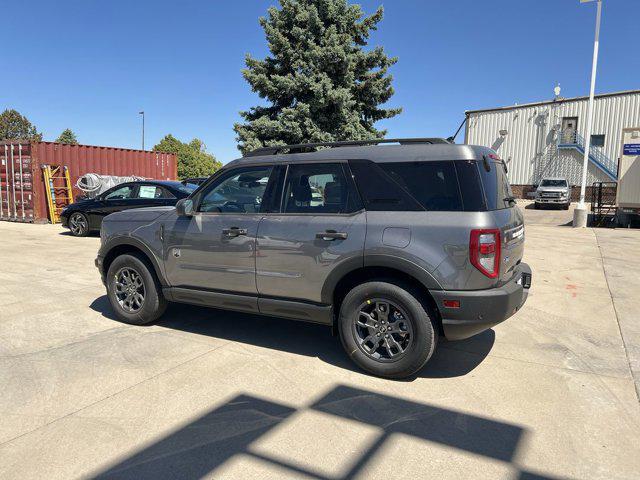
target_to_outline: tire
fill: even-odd
[[[165,311],[167,303],[161,292],[161,289],[152,268],[144,258],[135,254],[124,254],[115,258],[108,269],[107,278],[107,294],[112,307],[117,317],[123,322],[135,325],[144,325],[152,322],[159,318]],[[136,294],[142,293],[142,301]],[[128,275],[124,272],[128,272],[129,282],[125,281]]]
[[[409,377],[421,369],[434,353],[438,337],[438,330],[435,325],[435,317],[420,300],[420,294],[410,287],[391,281],[380,280],[361,284],[352,289],[343,300],[340,310],[338,324],[341,341],[346,352],[359,367],[373,375],[394,379]],[[381,333],[380,329],[384,328],[384,314],[378,315],[378,308],[387,301],[387,317],[396,318],[395,322],[386,322],[387,328],[394,325],[388,341],[405,347],[401,354],[398,348],[393,348],[389,351],[387,341],[383,337],[389,338],[389,333]],[[372,350],[377,341],[379,345],[373,355],[364,349]],[[398,333],[398,321],[407,331]],[[371,309],[370,317],[359,315],[363,309],[368,314]],[[374,337],[371,341],[363,344],[363,338]],[[358,321],[368,322],[367,327],[363,327]],[[392,357],[393,349],[397,352]],[[375,329],[368,325],[376,325]],[[373,358],[377,354],[381,358]],[[395,316],[399,311],[400,317]]]
[[[90,233],[88,217],[84,213],[80,212],[73,212],[69,218],[68,224],[71,234],[76,237],[86,237]]]
[[[570,203],[568,203],[564,205],[563,208],[565,210],[569,210],[570,206]]]
[[[534,204],[534,209],[540,209],[540,204],[536,202]]]

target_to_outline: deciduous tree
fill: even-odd
[[[14,109],[7,109],[0,114],[0,140],[23,140],[42,141],[42,134],[38,132],[35,126],[24,116]]]
[[[169,133],[152,149],[159,151],[176,154],[178,158],[178,177],[181,179],[193,177],[209,176],[221,167],[221,163],[211,154],[206,151],[206,147],[201,139],[195,138],[188,143],[182,142]]]

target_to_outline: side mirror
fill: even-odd
[[[193,216],[193,200],[188,198],[184,198],[179,200],[176,204],[176,212],[178,216]]]

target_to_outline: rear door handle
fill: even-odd
[[[343,232],[338,232],[334,230],[326,230],[325,232],[321,232],[316,234],[316,239],[320,239],[328,241],[337,240],[335,239],[340,239],[342,240],[347,239],[348,235],[347,233]]]
[[[236,227],[229,227],[231,228],[226,228],[222,230],[223,235],[224,235],[228,237],[236,237],[242,235],[247,235],[247,230],[245,229],[240,228]]]

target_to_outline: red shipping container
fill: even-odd
[[[177,176],[177,159],[175,154],[110,147],[62,144],[53,142],[22,142],[2,141],[0,145],[0,220],[32,222],[47,222],[49,216],[41,165],[66,166],[69,170],[75,198],[83,193],[75,185],[79,177],[88,173],[122,176],[137,176],[149,179],[166,180],[175,180]]]

